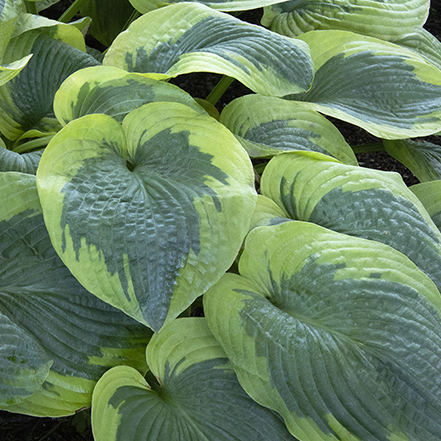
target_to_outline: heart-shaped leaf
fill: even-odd
[[[134,368],[120,367],[109,370],[98,382],[93,394],[92,411],[92,423],[95,441],[142,441],[146,440],[167,441],[204,441],[208,440],[255,441],[294,441],[279,415],[258,405],[243,391],[225,354],[210,332],[204,318],[186,318],[176,320],[163,327],[152,339],[147,348],[147,359],[151,372],[147,377],[148,382]]]
[[[307,46],[302,41],[281,36],[258,26],[252,25],[198,3],[178,3],[149,12],[132,23],[126,32],[122,33],[117,37],[104,58],[103,64],[118,67],[132,72],[149,73],[156,73],[158,78],[168,78],[191,72],[211,72],[227,75],[236,79],[257,93],[280,96],[307,90],[311,83],[313,75],[313,69]]]
[[[233,262],[248,229],[256,198],[252,165],[246,153],[231,133],[215,120],[181,103],[149,103],[131,112],[124,120],[122,126],[108,115],[88,115],[71,122],[54,137],[43,154],[37,174],[37,181],[46,223],[56,250],[74,275],[89,291],[155,330],[159,330],[165,321],[176,317],[221,276]]]
[[[395,39],[413,30],[415,26],[422,26],[426,20],[430,4],[430,0],[318,0],[290,0],[265,8],[262,20],[262,24],[283,35],[294,36],[313,30],[345,30],[387,40]]]
[[[288,99],[308,101],[313,109],[359,126],[376,136],[387,139],[400,139],[428,135],[441,130],[441,71],[417,53],[394,44],[344,31],[312,31],[300,37],[309,44],[312,58],[317,69],[312,86],[306,93],[287,96]]]
[[[152,332],[120,311],[101,301],[83,288],[60,260],[52,246],[44,222],[34,176],[27,174],[8,172],[0,174],[0,393],[0,407],[9,411],[41,416],[58,416],[71,414],[83,407],[90,405],[92,391],[96,382],[108,368],[124,363],[146,371],[144,350]]]
[[[233,101],[224,108],[220,120],[238,139],[251,157],[258,157],[273,156],[279,153],[294,150],[316,151],[335,157],[343,162],[356,165],[357,161],[352,149],[347,143],[336,127],[328,120],[317,112],[300,102],[290,102],[272,97],[265,97],[257,95],[246,95]]]
[[[191,96],[178,87],[168,83],[152,79],[137,73],[130,73],[114,67],[95,66],[88,68],[82,69],[74,73],[65,80],[55,94],[54,111],[59,122],[63,125],[74,119],[93,113],[103,113],[111,116],[120,123],[128,113],[146,103],[159,101],[168,102],[180,102],[202,113],[202,109]]]
[[[335,231],[384,243],[400,251],[410,258],[418,267],[432,278],[440,290],[441,286],[441,235],[422,204],[407,187],[398,174],[347,165],[336,162],[329,162],[324,155],[314,157],[303,154],[291,154],[287,153],[273,158],[264,170],[261,181],[262,194],[274,200],[293,219],[312,222]]]
[[[280,413],[292,434],[303,441],[407,440],[422,441],[435,441],[441,438],[441,297],[432,281],[402,254],[383,244],[336,233],[311,223],[292,221],[269,227],[254,228],[248,236],[239,264],[240,275],[226,273],[204,296],[204,309],[209,327],[229,358],[245,391],[258,402]]]

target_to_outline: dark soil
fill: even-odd
[[[39,418],[0,411],[0,441],[93,441],[90,425],[90,413],[87,409],[74,416],[61,418]],[[407,185],[411,185],[418,182],[408,169],[385,152],[361,153],[357,157],[361,166],[384,170],[395,171],[401,174]],[[220,79],[221,75],[203,73],[184,75],[172,81],[196,97],[205,98]],[[362,129],[333,119],[332,122],[337,125],[349,144],[353,146],[374,143],[380,141]],[[430,15],[425,28],[441,40],[441,7],[432,5]],[[235,81],[222,98],[218,105],[218,110],[221,111],[223,107],[235,98],[252,92],[244,86]],[[65,11],[72,0],[62,0],[41,14],[56,19]],[[249,22],[258,23],[262,14],[261,10],[245,12],[240,18]],[[99,50],[105,49],[101,44],[89,36],[86,44]],[[429,137],[430,142],[439,143],[438,137]]]

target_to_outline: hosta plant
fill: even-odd
[[[430,10],[430,1],[323,0],[309,1],[236,0],[191,2],[143,0],[77,0],[57,19],[45,17],[64,1],[0,1],[0,409],[35,416],[61,417],[91,407],[93,436],[97,441],[284,440],[435,441],[441,439],[441,167],[437,133],[441,132],[441,43],[422,27]],[[407,166],[421,183],[408,187],[397,173],[359,167],[356,154],[368,150],[384,150]],[[378,139],[374,145],[355,145],[340,129],[365,130]],[[221,81],[206,95],[191,85],[191,73],[205,81],[217,74]],[[234,80],[248,89],[231,100],[218,101]],[[263,7],[261,24],[250,24],[240,12]]]

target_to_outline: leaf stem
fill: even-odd
[[[86,4],[87,0],[75,0],[69,7],[60,17],[57,21],[64,23],[69,23],[85,4]]]
[[[22,153],[37,150],[47,146],[48,142],[55,136],[53,135],[33,139],[22,144],[15,146],[12,150],[17,153]]]
[[[382,143],[369,143],[371,144],[366,144],[362,145],[352,146],[352,148],[355,154],[385,151],[385,149]]]
[[[223,76],[207,97],[206,100],[207,101],[214,105],[216,105],[219,100],[234,80],[235,79],[227,76]]]
[[[31,14],[38,15],[38,11],[37,7],[36,2],[32,1],[25,1],[26,8],[26,12]]]

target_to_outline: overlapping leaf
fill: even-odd
[[[26,12],[25,4],[23,0],[0,0],[0,22],[4,22],[14,18],[21,14]]]
[[[227,274],[204,295],[204,308],[208,325],[230,360],[245,391],[258,402],[277,411],[283,416],[290,431],[302,441],[335,440],[349,441],[392,440],[437,441],[441,436],[441,296],[431,280],[402,254],[383,244],[336,233],[311,223],[292,221],[269,227],[254,228],[247,238],[239,266],[240,275]]]
[[[247,95],[233,101],[223,109],[220,120],[238,139],[251,157],[273,156],[279,153],[294,150],[300,150],[315,151],[327,154],[349,164],[358,164],[353,151],[335,126],[324,117],[301,102],[290,102],[271,97],[265,97],[257,95]]]
[[[422,26],[426,20],[430,4],[430,0],[308,0],[304,1],[290,0],[265,8],[262,20],[262,24],[283,35],[294,36],[313,30],[345,30],[387,40],[396,39],[404,34],[412,31],[415,26]]]
[[[405,254],[441,288],[441,235],[422,204],[406,186],[398,174],[374,170],[327,161],[325,157],[289,153],[273,158],[268,164],[262,176],[261,183],[262,194],[272,199],[293,219],[312,222],[338,232],[381,242],[387,244]]]
[[[402,139],[412,137],[425,136],[441,130],[441,71],[431,64],[426,59],[414,52],[394,44],[344,31],[314,31],[303,34],[301,38],[309,44],[313,61],[317,70],[311,89],[302,94],[290,95],[288,99],[307,101],[313,109],[359,126],[376,136],[387,139]]]
[[[124,120],[122,126],[108,115],[87,115],[70,123],[55,136],[43,154],[37,174],[37,182],[46,222],[55,248],[74,275],[89,291],[155,330],[159,330],[166,320],[175,318],[222,275],[232,263],[248,230],[256,196],[253,185],[254,177],[250,160],[232,134],[214,119],[179,103],[149,103],[131,112]]]
[[[3,63],[8,63],[26,56],[32,53],[32,57],[22,71],[6,84],[0,87],[0,132],[10,140],[15,140],[31,129],[36,129],[44,133],[51,133],[56,131],[61,127],[53,115],[53,101],[55,93],[63,81],[72,73],[82,68],[99,64],[94,58],[79,50],[63,42],[48,36],[38,30],[32,30],[13,38],[6,49]]]
[[[394,43],[414,51],[424,57],[439,69],[441,69],[441,42],[433,35],[425,29],[420,27],[415,27],[415,29],[394,41]]]
[[[307,46],[302,41],[281,36],[258,26],[252,25],[198,3],[180,3],[155,10],[139,18],[131,24],[128,30],[117,37],[104,58],[103,64],[118,67],[132,72],[156,73],[158,78],[168,78],[191,72],[211,72],[227,75],[238,80],[257,93],[280,96],[307,90],[312,80],[313,70]]]
[[[111,369],[99,381],[94,391],[92,406],[92,421],[95,441],[142,441],[146,440],[169,441],[204,441],[209,440],[264,441],[294,440],[286,428],[280,416],[254,402],[242,389],[224,352],[214,338],[203,318],[187,318],[173,321],[155,334],[147,348],[147,359],[151,372],[146,379],[133,368],[121,367]]]
[[[67,78],[60,87],[55,95],[54,106],[54,112],[59,122],[64,126],[72,120],[88,114],[99,113],[110,115],[119,122],[131,111],[147,103],[156,101],[171,102],[179,102],[188,106],[199,112],[203,112],[202,108],[194,100],[191,96],[176,86],[149,78],[144,75],[135,73],[129,73],[121,69],[107,66],[96,66],[79,70]]]
[[[441,146],[427,141],[416,141],[409,139],[404,140],[384,140],[383,143],[386,151],[393,157],[405,165],[420,182],[424,182],[441,179]]]
[[[108,368],[124,363],[145,370],[144,349],[152,332],[118,310],[101,301],[84,289],[63,264],[52,247],[43,219],[35,182],[35,176],[19,173],[0,173],[0,391],[0,407],[9,411],[41,416],[58,416],[70,414],[83,407],[90,405],[92,391],[96,382]]]
[[[41,156],[42,152],[43,151],[21,154],[8,150],[5,148],[0,147],[0,172],[12,171],[30,174],[36,174],[36,173]]]

